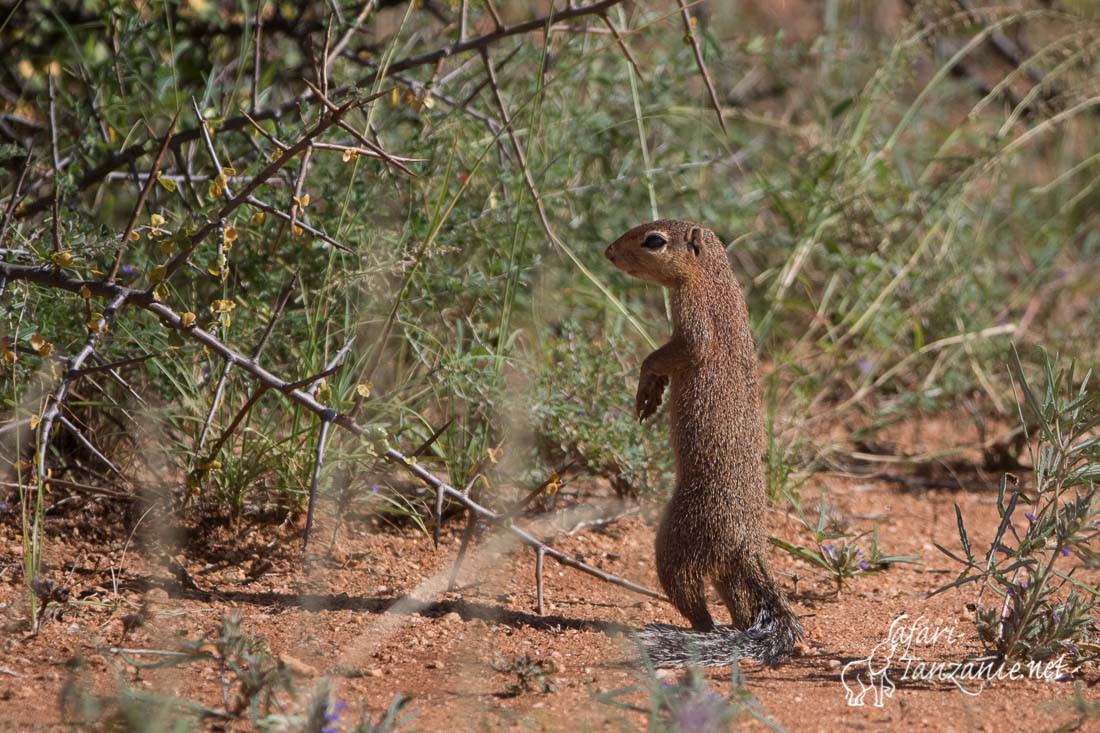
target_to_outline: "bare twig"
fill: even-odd
[[[149,174],[140,192],[138,200],[120,240],[114,261],[107,278],[107,283],[113,283],[117,277],[122,261],[124,250],[128,243],[130,235],[141,213],[149,193],[156,181],[156,177],[169,146],[176,125],[180,116],[180,111],[178,111],[169,126]]]
[[[626,42],[618,30],[614,25],[607,13],[600,13],[601,19],[615,39],[617,43],[639,78],[644,80],[644,75],[638,63]],[[719,116],[721,120],[721,114]]]
[[[301,221],[295,223],[300,229],[309,234],[344,252],[353,252],[353,249],[334,239],[324,232],[312,226]],[[293,220],[291,215],[253,196],[248,198],[247,203],[251,206],[274,216],[286,222],[292,222]]]
[[[58,149],[58,138],[55,109],[55,88],[52,71],[47,70],[48,86],[48,113],[50,125],[51,153],[53,172],[53,186],[52,208],[53,219],[52,224],[53,250],[56,254],[62,250],[60,234],[60,172],[61,166]]]
[[[307,508],[306,525],[303,532],[302,545],[303,552],[307,549],[314,519],[315,505],[320,474],[323,464],[327,441],[332,424],[330,420],[321,419],[314,454],[314,466],[312,471]]]
[[[61,415],[57,418],[61,425],[67,429],[86,449],[115,474],[125,480],[125,476],[80,430],[76,425],[63,415]]]
[[[717,116],[720,125],[724,134],[728,135],[728,131],[725,123],[721,104],[703,57],[702,51],[695,33],[695,21],[691,15],[685,0],[677,0],[685,28],[685,32],[692,45],[694,55],[697,65],[706,85],[712,106]]]

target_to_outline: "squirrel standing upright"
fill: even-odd
[[[659,408],[665,388],[670,386],[671,438],[676,460],[677,485],[664,513],[656,538],[656,562],[660,582],[673,604],[689,620],[694,632],[667,625],[649,625],[638,636],[656,667],[675,667],[693,663],[717,667],[744,656],[770,663],[789,654],[804,632],[766,563],[764,518],[767,502],[760,451],[763,435],[756,376],[757,361],[743,293],[735,278],[722,242],[708,229],[687,221],[659,220],[630,229],[607,248],[606,256],[620,271],[669,288],[673,326],[670,340],[643,360],[636,398],[637,417],[644,421]],[[732,618],[732,627],[716,626],[706,606],[705,582],[711,580]]]

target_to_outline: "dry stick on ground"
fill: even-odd
[[[481,36],[440,47],[432,51],[398,60],[384,68],[384,75],[389,76],[421,66],[434,63],[458,54],[487,48],[503,38],[545,30],[549,25],[589,15],[597,15],[623,2],[623,0],[601,0],[592,4],[552,11],[544,16],[497,29]],[[103,180],[112,171],[148,153],[149,142],[134,145],[110,156],[87,172],[76,185],[77,190],[82,190]],[[254,120],[277,120],[298,109],[302,103],[310,100],[315,95],[310,91],[268,109],[252,111],[251,116]],[[328,96],[334,98],[358,89],[370,88],[375,82],[379,72],[375,73],[352,84],[331,89]],[[40,212],[53,203],[54,196],[47,194],[23,207],[19,213],[20,218]],[[249,124],[244,114],[226,119],[218,132],[239,131]],[[173,138],[173,148],[200,137],[199,129],[182,131]]]
[[[687,37],[690,41],[697,65],[707,88],[710,100],[724,134],[728,135],[728,131],[725,123],[721,104],[703,57],[702,51],[695,33],[695,22],[689,11],[685,0],[678,0],[679,5]]]
[[[301,382],[287,382],[223,343],[220,339],[200,328],[185,326],[181,316],[168,306],[153,299],[147,292],[97,281],[88,281],[69,277],[55,268],[19,265],[0,262],[0,275],[13,280],[25,281],[52,288],[78,293],[86,288],[94,295],[112,298],[110,313],[121,306],[136,306],[156,315],[166,327],[175,329],[236,366],[264,387],[281,393],[290,400],[318,416],[321,420],[329,422],[361,437],[370,437],[370,431],[350,418],[320,403],[300,386],[317,378],[313,377]],[[664,599],[659,593],[576,560],[549,546],[513,523],[506,517],[479,504],[444,482],[422,467],[409,461],[401,452],[391,448],[383,452],[386,459],[405,468],[437,491],[465,506],[472,514],[498,524],[516,536],[524,544],[551,557],[561,564],[651,598]]]

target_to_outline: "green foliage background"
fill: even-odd
[[[827,462],[891,424],[923,411],[956,410],[1013,422],[1006,354],[1014,341],[1026,360],[1037,344],[1089,364],[1096,360],[1098,219],[1097,12],[1089,2],[1021,2],[964,13],[955,3],[806,2],[788,16],[761,2],[698,10],[696,33],[725,118],[721,129],[675,3],[651,0],[612,7],[608,15],[639,62],[640,76],[596,15],[569,22],[588,31],[518,34],[487,45],[525,170],[475,51],[404,71],[356,92],[386,92],[348,122],[392,154],[410,158],[411,176],[375,159],[314,148],[303,181],[302,220],[349,248],[344,252],[244,206],[226,222],[237,231],[222,278],[213,236],[162,287],[164,300],[248,355],[269,323],[279,290],[295,275],[295,294],[260,362],[289,381],[318,374],[350,339],[348,359],[317,388],[318,399],[383,430],[389,441],[410,451],[438,435],[421,457],[462,487],[480,470],[493,493],[526,493],[561,470],[572,479],[606,478],[622,493],[669,490],[668,435],[661,421],[639,427],[631,416],[637,363],[668,331],[664,294],[613,271],[601,252],[623,229],[658,216],[704,221],[723,238],[748,296],[769,398],[769,469],[781,485],[795,468]],[[223,130],[243,112],[278,108],[321,79],[318,58],[350,32],[361,6],[343,2],[340,20],[326,4],[264,3],[259,76],[254,73],[256,3],[139,2],[15,3],[3,10],[3,204],[28,170],[0,239],[4,263],[56,263],[50,195],[62,194],[55,225],[70,275],[100,280],[110,264],[157,143],[178,111],[181,131],[197,127],[192,98],[206,118],[231,192],[267,164],[276,148],[269,135],[289,145],[319,119],[316,101],[288,106],[278,119]],[[82,387],[68,409],[131,480],[175,498],[193,497],[240,513],[265,504],[300,508],[309,485],[318,423],[275,393],[262,397],[216,456],[208,453],[254,388],[234,370],[205,445],[198,442],[222,364],[214,355],[137,309],[117,316],[98,348],[103,362],[156,355],[124,371],[129,388],[103,378]],[[83,298],[12,280],[2,286],[0,321],[5,356],[0,408],[13,422],[38,414],[70,356],[86,341],[88,314]],[[124,282],[150,288],[169,247],[210,217],[221,202],[207,187],[219,173],[198,139],[169,156],[124,257]],[[381,2],[327,70],[332,88],[372,77],[374,69],[456,41],[460,4]],[[371,487],[386,479],[362,441],[336,434],[321,486],[350,482],[340,501],[377,501]],[[299,156],[256,195],[289,212],[304,162]],[[4,468],[25,484],[33,431],[5,431]],[[105,471],[59,438],[51,453],[55,476]],[[137,143],[147,152],[88,187],[79,185],[104,159]],[[1011,65],[990,45],[995,33],[1029,43],[1025,65]],[[506,25],[539,16],[548,3],[500,3]],[[484,4],[470,3],[470,37],[493,30]],[[384,508],[415,514],[415,501],[391,499]],[[348,143],[351,133],[335,130],[321,140]],[[223,299],[236,305],[228,315],[211,311]],[[55,176],[50,132],[62,165]]]

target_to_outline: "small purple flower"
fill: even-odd
[[[4,501],[0,503],[0,512],[5,512],[9,510],[12,506],[11,502]]]
[[[1059,551],[1063,557],[1069,557],[1071,553],[1069,546],[1062,546]]]
[[[379,485],[376,483],[372,483],[371,486],[371,493],[374,494],[378,494],[379,492]]]
[[[868,375],[872,372],[873,368],[871,361],[865,358],[861,358],[857,360],[857,366],[863,374]]]
[[[1019,586],[1020,590],[1025,590],[1029,587],[1027,581],[1020,581]]]
[[[859,564],[860,569],[863,571],[867,571],[870,567],[867,562],[861,561]]]
[[[340,717],[340,713],[347,709],[347,704],[341,700],[337,700],[324,715],[325,721],[330,724],[339,722]],[[322,733],[339,733],[339,727],[334,725],[327,725],[322,728]]]
[[[822,550],[829,558],[833,558],[834,554],[832,548],[827,545],[822,545]]]
[[[1036,520],[1036,516],[1034,514],[1030,513],[1025,513],[1024,515],[1026,519],[1030,522],[1034,522]]]

